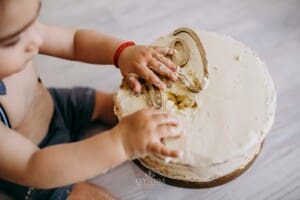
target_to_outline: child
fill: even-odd
[[[46,89],[39,77],[32,61],[33,57],[39,53],[66,59],[98,64],[113,64],[119,66],[121,72],[127,82],[136,94],[142,90],[137,78],[141,78],[161,89],[165,87],[157,74],[176,80],[176,66],[164,56],[173,54],[173,50],[165,48],[141,46],[106,35],[88,30],[75,30],[45,25],[38,22],[37,17],[42,4],[37,0],[0,0],[0,114],[1,118],[0,127],[0,189],[10,192],[18,199],[66,199],[69,194],[68,199],[92,199],[113,198],[110,194],[97,186],[86,183],[78,183],[95,176],[127,160],[152,153],[166,156],[177,157],[179,152],[168,149],[160,142],[162,137],[177,137],[183,134],[177,120],[169,114],[156,109],[147,109],[139,111],[121,120],[118,124],[113,112],[112,94],[108,94],[88,88],[58,89]],[[77,141],[90,121],[101,120],[115,126],[111,129],[88,139]]]

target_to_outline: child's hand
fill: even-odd
[[[181,136],[185,133],[180,126],[178,120],[169,114],[156,109],[144,109],[126,117],[122,119],[119,123],[113,130],[113,131],[121,141],[122,145],[123,145],[126,156],[130,159],[139,157],[144,156],[150,153],[157,154],[169,157],[177,157],[181,154],[179,151],[167,149],[161,141],[162,138],[169,137],[177,137]]]
[[[141,86],[138,80],[139,77],[143,78],[149,83],[154,85],[158,88],[161,89],[165,88],[165,85],[156,74],[156,73],[166,77],[174,81],[177,79],[176,73],[177,67],[171,60],[165,57],[165,56],[174,54],[174,50],[168,48],[147,46],[135,45],[126,48],[121,54],[119,58],[119,64],[121,72],[126,81],[136,94],[141,92]]]

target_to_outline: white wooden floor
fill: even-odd
[[[101,184],[110,190],[121,199],[214,199],[250,199],[280,199],[291,200],[300,199],[300,0],[183,0],[150,0],[146,1],[130,0],[71,0],[49,1],[43,0],[43,10],[40,18],[43,22],[68,26],[97,29],[123,38],[133,40],[138,43],[149,44],[159,36],[163,35],[181,26],[186,26],[196,29],[203,29],[227,34],[243,42],[256,51],[267,64],[276,86],[278,97],[277,113],[275,123],[271,132],[267,137],[263,151],[253,166],[241,177],[225,185],[211,189],[183,189],[160,184],[147,177],[132,163],[128,162],[91,181]],[[42,56],[37,59],[39,70],[45,84],[49,86],[70,86],[81,85],[90,86],[107,91],[116,91],[120,82],[120,75],[117,70],[111,67],[92,66],[79,63],[73,63]]]

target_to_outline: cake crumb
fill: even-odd
[[[235,56],[235,60],[238,61],[240,61],[240,56]]]
[[[172,159],[171,157],[165,157],[164,161],[166,165],[167,164],[170,163]]]

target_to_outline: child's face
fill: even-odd
[[[27,63],[37,54],[42,43],[41,37],[36,19],[39,13],[40,7],[40,1],[36,0],[0,0],[0,79],[13,74],[22,70]]]

